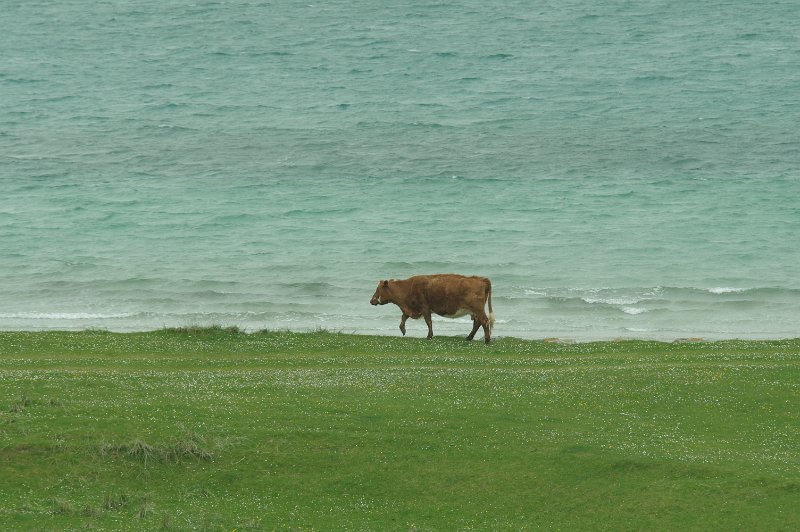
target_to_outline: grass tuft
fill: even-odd
[[[202,447],[198,440],[194,438],[189,438],[177,441],[171,446],[171,451],[174,455],[175,461],[185,458],[201,460],[211,460],[213,457],[212,453],[208,450]]]
[[[136,518],[143,519],[152,514],[154,510],[154,506],[152,502],[146,499],[141,505],[136,513]]]
[[[160,530],[172,530],[176,528],[173,522],[172,516],[168,514],[162,514],[161,521],[159,527]]]
[[[340,329],[336,330],[332,330],[321,326],[316,326],[309,334],[324,335],[337,335],[346,334]]]
[[[162,332],[173,334],[195,336],[209,336],[232,335],[243,335],[247,333],[237,326],[232,326],[224,327],[220,325],[203,326],[191,325],[191,326],[168,328],[164,328]]]
[[[75,508],[74,504],[70,501],[66,499],[59,497],[54,497],[52,500],[54,508],[53,513],[57,515],[71,515],[75,513]]]
[[[152,445],[138,438],[128,443],[118,444],[102,444],[99,449],[101,456],[122,456],[141,462],[146,466],[151,463],[176,464],[186,460],[193,460],[208,461],[214,457],[213,452],[204,446],[205,440],[195,433],[188,433],[182,438],[176,439],[171,443],[164,445]]]
[[[129,501],[127,495],[124,493],[110,494],[112,493],[106,493],[103,498],[102,508],[107,511],[112,511],[127,507]]]
[[[81,512],[84,517],[98,517],[101,515],[101,511],[98,507],[91,505],[86,504]]]
[[[9,408],[10,413],[22,413],[25,409],[34,405],[34,401],[25,394],[22,394]]]

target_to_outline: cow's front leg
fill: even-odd
[[[399,328],[403,335],[405,336],[406,332],[405,324],[407,319],[409,318],[409,315],[403,313],[400,324]]]
[[[426,323],[428,327],[428,332],[427,339],[431,339],[433,336],[432,322],[431,313],[432,312],[428,311],[424,313],[424,318]]]

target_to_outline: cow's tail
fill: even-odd
[[[487,277],[486,281],[487,287],[487,298],[489,313],[489,329],[491,333],[495,322],[495,318],[492,307],[491,296],[491,282]]]

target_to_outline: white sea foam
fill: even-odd
[[[619,305],[631,305],[636,304],[642,301],[642,298],[630,297],[583,297],[582,300],[587,303],[591,304],[602,303],[600,304]]]
[[[642,314],[643,313],[648,312],[648,310],[643,308],[629,307],[623,307],[621,310],[627,314],[634,315]]]
[[[104,319],[116,319],[133,317],[136,314],[131,313],[107,314],[93,313],[45,312],[19,312],[15,313],[0,313],[0,319],[15,319],[38,320],[81,320]]]
[[[526,295],[535,296],[545,296],[548,294],[547,293],[541,290],[533,289],[528,288],[530,289],[525,289],[524,292]]]
[[[715,294],[741,293],[746,291],[742,288],[724,287],[716,287],[708,289],[708,292]]]

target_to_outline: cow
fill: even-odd
[[[417,275],[403,280],[381,280],[370,302],[373,305],[396,304],[402,311],[400,330],[404,336],[406,332],[405,323],[409,317],[416,319],[423,317],[428,327],[428,339],[432,338],[433,334],[431,317],[432,313],[447,317],[454,318],[469,314],[473,321],[473,329],[466,339],[472,341],[479,327],[483,327],[486,345],[490,342],[492,328],[495,321],[491,301],[491,283],[488,278],[474,276],[468,277],[456,274]],[[485,314],[484,307],[488,301],[489,316]]]

